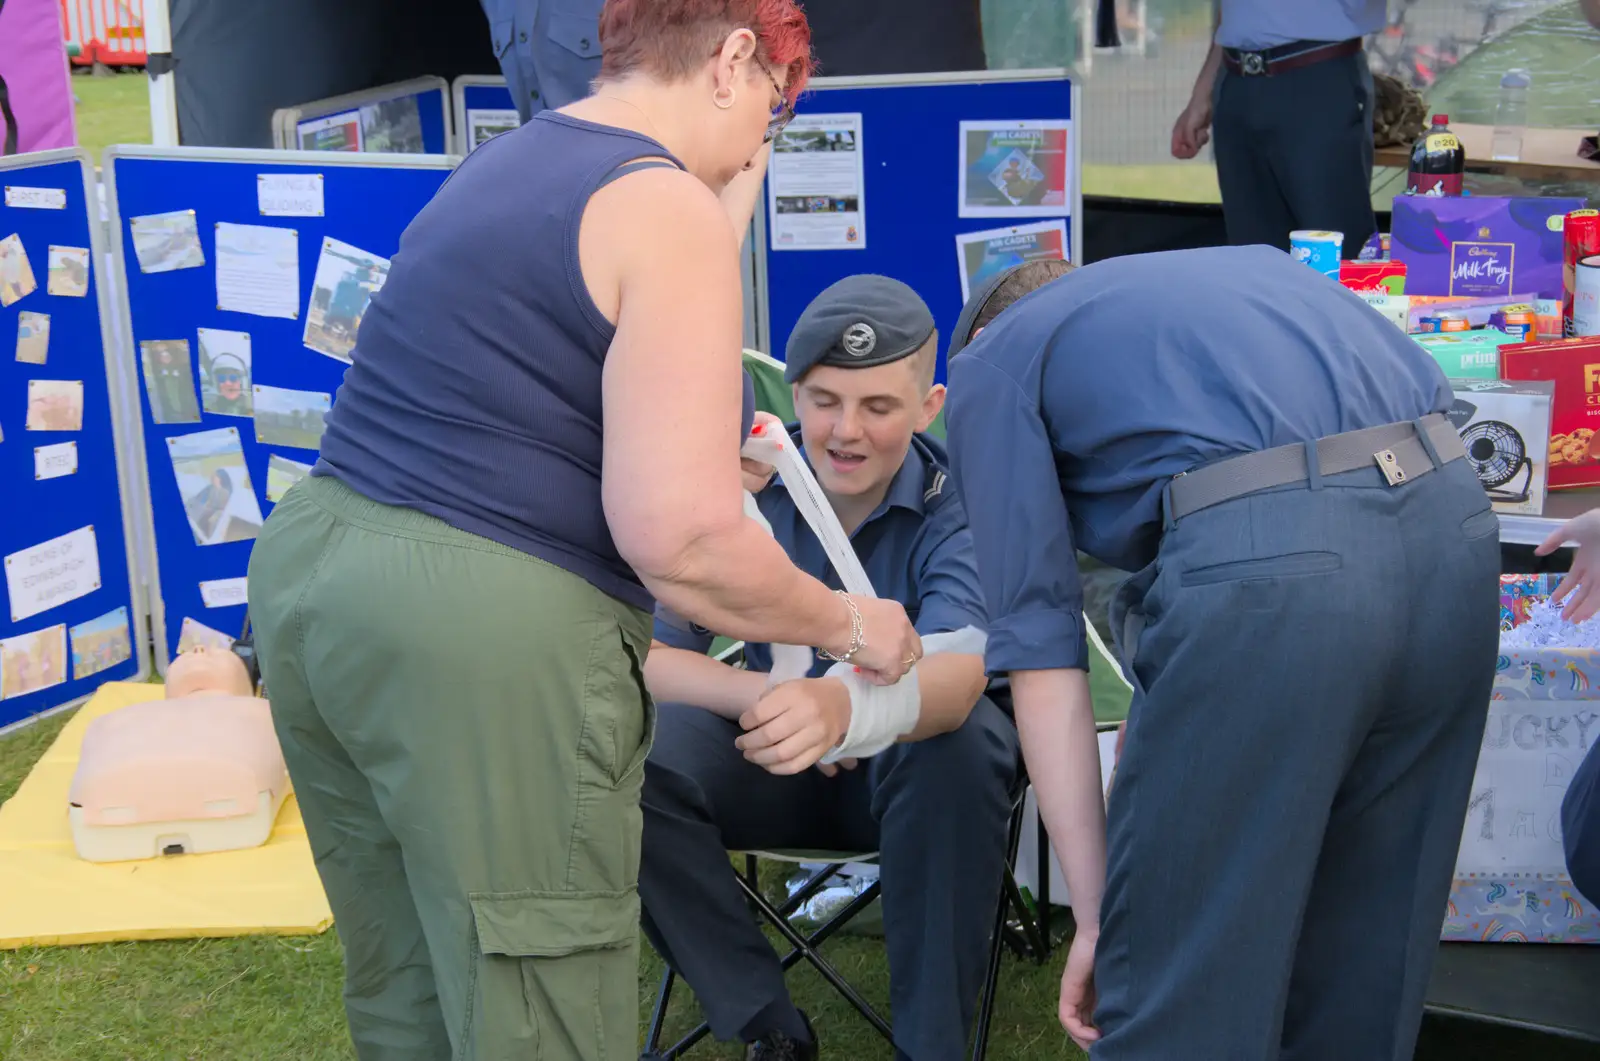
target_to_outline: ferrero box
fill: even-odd
[[[1595,441],[1600,428],[1600,336],[1546,342],[1511,344],[1500,347],[1500,375],[1503,380],[1550,381],[1555,385],[1549,455],[1549,486],[1554,490],[1600,485],[1600,442]]]

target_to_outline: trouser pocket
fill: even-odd
[[[477,951],[473,986],[469,995],[470,1033],[464,1041],[461,1061],[628,1061],[637,1056],[638,893],[556,892],[481,893],[470,896]]]

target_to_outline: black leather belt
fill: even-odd
[[[1390,487],[1400,486],[1432,471],[1435,467],[1465,456],[1464,446],[1455,429],[1442,414],[1429,414],[1417,424],[1408,422],[1385,425],[1322,438],[1314,442],[1318,462],[1317,475],[1328,476],[1375,466]],[[1311,478],[1305,444],[1291,444],[1235,457],[1180,474],[1169,483],[1168,517],[1175,521],[1202,509],[1258,491],[1306,481]]]
[[[1362,50],[1363,44],[1361,38],[1352,38],[1341,42],[1327,43],[1300,41],[1256,51],[1225,48],[1223,53],[1224,63],[1230,71],[1241,76],[1271,76],[1294,69],[1354,54]]]

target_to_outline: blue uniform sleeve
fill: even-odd
[[[1088,669],[1088,647],[1082,623],[1082,591],[1072,534],[1056,468],[1054,451],[1036,400],[1004,371],[969,355],[955,359],[951,364],[948,408],[950,453],[953,477],[965,509],[990,624],[985,666],[993,674],[1040,669]]]
[[[708,653],[714,641],[714,636],[703,628],[692,623],[658,602],[655,610],[653,636],[654,640],[671,647],[701,654]]]
[[[958,630],[970,626],[984,631],[988,625],[970,531],[958,495],[944,499],[919,540],[916,567],[918,573],[919,607],[915,628],[921,636]]]

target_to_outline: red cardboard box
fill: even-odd
[[[1394,295],[1404,295],[1407,271],[1406,263],[1397,261],[1365,261],[1347,260],[1340,263],[1339,281],[1346,287],[1359,292],[1371,292],[1376,291]]]
[[[1555,384],[1549,452],[1549,489],[1556,490],[1600,485],[1600,336],[1533,343],[1509,344],[1499,349],[1501,378],[1507,380],[1550,380]]]

